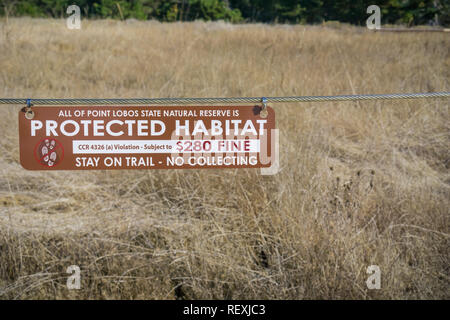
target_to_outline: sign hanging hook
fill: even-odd
[[[30,120],[34,118],[34,111],[32,110],[32,106],[31,99],[27,99],[26,104],[28,105],[24,108],[25,116],[28,120]]]
[[[262,106],[260,114],[261,117],[266,118],[268,114],[267,109],[267,99],[266,97],[262,97],[261,100]]]

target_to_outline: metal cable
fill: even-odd
[[[42,99],[8,98],[0,98],[0,104],[20,104],[25,105],[28,101],[35,105],[128,105],[171,105],[181,104],[204,105],[210,104],[249,103],[261,103],[262,99],[265,98],[267,103],[308,102],[341,101],[375,100],[398,99],[438,98],[450,97],[450,92],[435,92],[431,93],[418,93],[396,94],[377,94],[355,95],[316,96],[300,96],[280,97],[242,97],[220,98],[145,98],[103,99],[90,99],[86,98],[78,99]]]

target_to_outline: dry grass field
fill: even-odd
[[[449,99],[287,104],[274,104],[280,136],[281,172],[272,176],[260,176],[258,169],[135,171],[32,172],[20,168],[17,116],[20,106],[0,106],[0,299],[319,299],[450,299],[450,128]],[[223,23],[173,23],[125,21],[82,21],[82,30],[67,30],[64,20],[18,18],[0,21],[0,97],[68,98],[73,97],[204,97],[318,95],[444,91],[450,90],[450,36],[442,33],[372,33],[362,28],[346,26],[298,26],[230,25]],[[66,268],[71,265],[81,266],[81,290],[68,290]],[[369,290],[366,285],[368,265],[378,265],[381,270],[381,290]]]

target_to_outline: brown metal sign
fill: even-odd
[[[239,168],[255,168],[270,167],[274,156],[272,134],[275,127],[275,117],[273,109],[267,106],[267,112],[261,112],[261,106],[215,106],[193,107],[186,106],[172,107],[73,106],[33,106],[34,117],[28,120],[24,111],[19,112],[20,162],[23,167],[30,170],[68,170],[113,169]]]

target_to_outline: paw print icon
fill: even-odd
[[[57,164],[61,162],[64,155],[64,151],[62,145],[55,139],[51,139],[47,138],[42,140],[36,145],[35,150],[35,157],[38,162],[42,165],[49,167],[53,167],[57,165]]]

